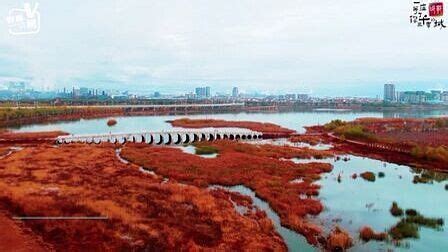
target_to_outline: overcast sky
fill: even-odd
[[[346,1],[322,0],[265,1],[261,0],[223,0],[183,1],[161,0],[157,1],[139,0],[40,0],[38,10],[41,16],[41,28],[39,34],[18,36],[9,34],[6,22],[0,23],[0,80],[27,79],[36,87],[56,88],[78,86],[169,92],[186,92],[198,85],[209,85],[216,91],[230,92],[231,86],[238,86],[241,90],[268,93],[291,92],[304,92],[320,95],[343,95],[374,96],[382,93],[382,84],[392,81],[398,84],[399,89],[448,89],[448,28],[444,30],[420,28],[408,23],[413,1],[406,0]],[[20,0],[1,0],[0,13],[4,20],[11,8],[22,8]]]

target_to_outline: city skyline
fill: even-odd
[[[39,2],[42,22],[40,33],[27,36],[15,36],[8,33],[5,25],[0,26],[0,81],[14,79],[27,80],[33,87],[59,89],[71,86],[75,83],[89,87],[115,89],[124,87],[134,93],[148,90],[166,93],[179,93],[201,85],[211,86],[215,91],[224,92],[236,85],[246,92],[259,92],[276,94],[295,92],[306,93],[318,96],[364,96],[375,97],[379,95],[378,86],[388,82],[414,90],[447,89],[446,63],[448,52],[439,49],[434,41],[447,41],[448,35],[440,30],[422,30],[409,24],[408,18],[412,7],[411,3],[387,2],[383,0],[373,3],[351,1],[342,5],[327,0],[316,3],[285,1],[281,3],[238,1],[212,4],[199,1],[187,2],[169,1],[165,3],[155,2],[123,1],[119,0],[87,2],[81,5],[74,1],[57,2],[45,0]],[[0,13],[7,14],[9,9],[19,7],[16,1],[8,0],[0,8]]]

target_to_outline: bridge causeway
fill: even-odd
[[[98,134],[82,135],[74,135],[60,136],[56,138],[56,143],[59,144],[80,143],[97,144],[107,142],[117,144],[123,144],[127,142],[143,143],[159,145],[169,145],[173,144],[177,145],[182,144],[188,144],[201,141],[214,141],[223,139],[234,140],[254,140],[263,138],[263,133],[246,129],[231,130],[211,129],[191,129],[187,130],[171,130],[155,132],[123,133]]]

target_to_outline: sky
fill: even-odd
[[[372,96],[381,95],[384,82],[396,82],[398,90],[435,89],[448,89],[448,28],[442,30],[422,28],[409,23],[413,0],[382,0],[370,1],[348,0],[341,1],[327,0],[312,1],[298,0],[271,1],[261,0],[165,0],[161,1],[139,0],[42,0],[28,3],[37,4],[41,19],[40,28],[38,34],[20,35],[10,35],[6,19],[11,8],[23,8],[23,1],[11,0],[1,0],[0,15],[3,19],[0,23],[0,83],[15,80],[25,80],[36,88],[55,89],[85,86],[93,88],[124,89],[135,92],[150,93],[158,90],[164,93],[181,93],[192,91],[195,86],[211,86],[213,91],[230,93],[233,86],[238,86],[241,91],[274,94],[290,92],[327,96]]]

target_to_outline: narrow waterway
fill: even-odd
[[[304,237],[291,230],[281,226],[280,218],[271,208],[268,203],[262,200],[256,196],[255,192],[248,188],[242,185],[235,186],[228,187],[222,186],[211,186],[210,189],[217,188],[222,188],[229,191],[239,193],[248,196],[252,199],[254,205],[260,209],[266,212],[268,217],[273,221],[276,230],[282,237],[287,245],[289,251],[317,251],[317,248],[309,245]]]

